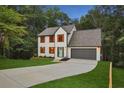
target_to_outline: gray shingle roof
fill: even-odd
[[[60,27],[50,27],[48,28],[47,28],[40,33],[39,36],[44,35],[54,35],[54,34],[58,29]]]
[[[101,46],[101,29],[93,29],[89,30],[85,30],[77,31],[74,32],[69,44],[69,46],[76,47],[83,47],[81,46],[86,47],[90,46],[88,47],[93,46]]]
[[[63,29],[68,33],[70,33],[74,26],[75,25],[69,25],[67,26],[62,26]]]
[[[60,27],[51,27],[47,28],[41,32],[38,36],[45,35],[54,35],[55,33]],[[68,33],[70,33],[74,26],[75,25],[68,25],[66,26],[62,26],[63,29]]]

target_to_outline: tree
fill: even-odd
[[[46,23],[47,23],[45,14],[44,13],[44,7],[40,6],[31,6],[28,5],[24,6],[20,6],[12,7],[14,6],[9,6],[9,8],[10,8],[14,9],[13,8],[18,12],[23,15],[26,19],[27,20],[22,23],[27,27],[28,35],[22,38],[26,40],[28,40],[24,42],[23,45],[24,48],[23,49],[27,50],[31,50],[35,56],[36,53],[37,55],[37,36],[44,28],[45,30],[45,27]]]
[[[102,32],[102,49],[103,59],[107,59],[112,61],[114,66],[115,66],[119,63],[120,59],[118,58],[120,58],[120,54],[122,54],[122,51],[119,50],[120,47],[122,47],[123,38],[124,34],[123,35],[124,31],[123,33],[124,26],[123,28],[124,22],[124,6],[96,6],[94,9],[90,10],[86,16],[81,18],[83,19],[79,21],[81,21],[80,23],[80,25],[82,21],[83,24],[82,27],[85,26],[84,28],[92,27],[95,28],[101,28]]]
[[[7,6],[0,6],[0,34],[2,34],[2,36],[0,38],[4,40],[1,40],[0,44],[1,46],[2,55],[6,56],[5,55],[7,54],[5,54],[6,52],[5,51],[10,49],[13,47],[9,46],[12,44],[10,44],[12,39],[17,41],[17,43],[22,43],[23,41],[24,40],[20,37],[22,37],[26,34],[27,34],[26,30],[26,26],[25,28],[22,24],[25,19],[23,15],[20,14],[12,9],[8,9]]]
[[[113,63],[114,67],[115,66],[120,62],[120,55],[121,51],[119,51],[119,49],[121,45],[118,44],[118,39],[123,36],[120,35],[124,33],[122,32],[121,32],[124,28],[123,26],[124,22],[124,14],[123,16],[124,11],[124,7],[122,6],[101,6],[99,9],[101,10],[103,15],[107,17],[108,17],[109,21],[108,20],[109,25],[108,23],[107,26],[104,24],[107,29],[108,27],[111,33],[109,37],[111,37],[111,59]]]
[[[87,15],[84,17],[83,15],[80,19],[80,23],[81,27],[80,25],[81,28],[79,29],[92,29],[97,27],[93,24],[93,20],[92,15]]]
[[[48,27],[52,27],[62,25],[67,25],[71,23],[71,20],[68,16],[68,15],[60,11],[60,9],[56,7],[52,7],[54,8],[50,8],[46,11],[45,15],[46,14],[47,19],[47,23]]]

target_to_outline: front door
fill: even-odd
[[[64,47],[58,47],[58,57],[64,57]]]

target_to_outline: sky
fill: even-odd
[[[59,7],[62,12],[67,13],[70,18],[75,19],[79,19],[82,15],[86,15],[87,14],[89,10],[90,10],[95,6],[87,5],[60,5],[56,6]]]

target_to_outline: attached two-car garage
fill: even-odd
[[[86,30],[74,31],[70,41],[69,44],[68,53],[68,57],[71,58],[86,59],[93,60],[97,60],[99,61],[101,56],[101,52],[100,54],[101,48],[101,29],[88,29],[90,30]]]
[[[89,48],[84,49],[78,48],[72,48],[71,51],[71,58],[85,59],[96,60],[96,48],[95,48],[91,49],[93,48],[89,49],[91,48],[87,49]]]

